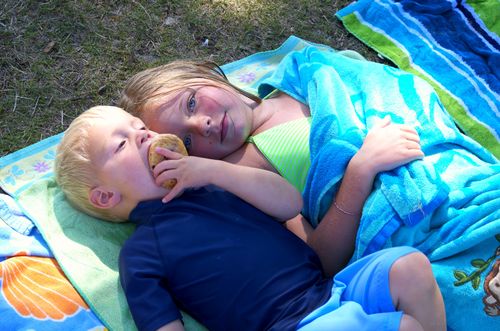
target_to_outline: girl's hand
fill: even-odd
[[[162,200],[165,203],[169,202],[188,188],[198,188],[210,184],[209,176],[215,171],[217,171],[217,160],[214,160],[183,155],[164,148],[157,148],[155,152],[167,158],[167,160],[162,161],[153,169],[153,176],[157,185],[161,186],[166,180],[174,179],[177,181],[176,185],[167,194]]]
[[[402,124],[391,124],[391,119],[387,116],[373,127],[368,133],[360,149],[352,159],[356,158],[357,163],[372,175],[374,176],[380,172],[384,171],[388,171],[417,159],[422,159],[424,155],[421,149],[419,136],[417,132],[413,127]]]

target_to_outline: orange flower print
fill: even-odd
[[[78,312],[80,308],[88,309],[88,307],[64,275],[56,261],[51,258],[27,256],[15,256],[7,259],[0,263],[0,279],[3,279],[1,291],[4,297],[19,314],[25,317],[31,317],[43,320],[46,319],[61,320]]]

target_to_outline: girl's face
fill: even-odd
[[[183,140],[190,155],[216,159],[221,159],[234,152],[243,145],[253,129],[253,120],[252,101],[227,88],[210,85],[198,85],[177,91],[163,97],[145,109],[142,119],[151,130],[161,133],[171,133],[178,136]]]

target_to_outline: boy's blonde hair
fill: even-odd
[[[180,90],[197,85],[210,83],[210,85],[227,88],[243,95],[258,103],[262,102],[260,98],[241,89],[230,83],[220,67],[216,64],[212,62],[180,61],[175,61],[158,67],[147,69],[136,74],[128,80],[117,105],[135,116],[140,117],[149,104],[161,97]]]
[[[122,220],[112,214],[110,210],[97,208],[91,204],[89,197],[91,189],[95,187],[97,183],[96,175],[97,171],[90,157],[89,133],[89,129],[96,124],[109,119],[106,114],[111,107],[105,106],[96,106],[86,111],[74,119],[66,131],[57,149],[55,164],[55,169],[56,181],[64,193],[68,201],[77,209],[89,215],[102,219],[114,222],[122,222]]]

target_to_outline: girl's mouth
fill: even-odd
[[[225,138],[227,134],[228,125],[227,112],[224,112],[224,114],[221,123],[221,127],[220,133],[221,135],[220,140],[221,144]]]

